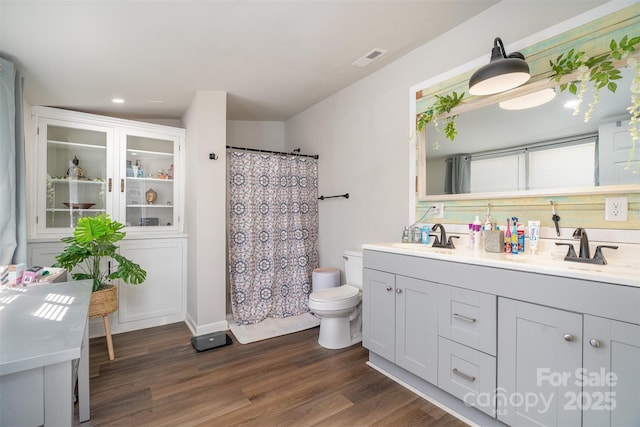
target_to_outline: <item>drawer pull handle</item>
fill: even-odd
[[[472,323],[476,322],[477,319],[473,318],[458,314],[459,313],[453,313],[453,316],[461,320],[463,320]]]
[[[402,293],[402,289],[398,288],[396,289],[396,293],[401,294]]]
[[[108,181],[108,192],[112,192],[112,178],[109,178]]]
[[[564,334],[563,336],[564,340],[570,342],[574,341],[574,336],[570,334]]]
[[[121,179],[121,183],[120,188],[122,193],[124,193],[125,189],[125,183],[124,179]]]
[[[388,291],[392,291],[392,287],[391,286],[387,286],[386,289]]]
[[[460,371],[456,368],[453,368],[452,371],[455,374],[471,382],[473,382],[477,379],[476,378],[475,376],[472,376]]]
[[[591,339],[590,341],[590,345],[593,347],[597,348],[601,346],[601,342],[597,339]]]

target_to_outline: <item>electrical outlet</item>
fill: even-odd
[[[444,218],[444,204],[442,203],[434,203],[435,208],[433,212],[434,212],[433,215],[434,218]]]
[[[618,221],[623,222],[627,221],[627,217],[628,203],[627,197],[610,197],[605,199],[605,221]]]

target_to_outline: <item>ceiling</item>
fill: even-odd
[[[237,0],[219,1],[170,0],[146,1],[133,0],[57,1],[0,0],[0,53],[15,63],[26,78],[25,96],[30,105],[45,105],[97,113],[139,118],[180,118],[189,106],[197,90],[224,91],[228,93],[227,119],[232,120],[283,121],[393,61],[495,4],[498,0],[440,0],[384,1],[380,0],[252,1]],[[351,64],[375,48],[387,50],[387,54],[363,69]],[[124,98],[124,104],[112,104],[113,97]]]

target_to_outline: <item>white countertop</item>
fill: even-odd
[[[78,281],[16,287],[0,287],[0,375],[4,375],[80,358],[83,335],[88,319],[88,312],[92,287],[90,281]]]
[[[561,248],[549,245],[541,245],[537,254],[524,253],[514,254],[485,252],[484,250],[475,250],[465,247],[464,240],[455,241],[456,249],[443,249],[417,243],[387,243],[363,244],[363,249],[456,262],[551,275],[588,280],[627,286],[640,287],[640,260],[635,247],[621,247],[617,251],[628,251],[622,255],[612,256],[612,250],[603,249],[603,253],[608,262],[607,266],[566,261],[562,260],[566,251],[566,247]]]

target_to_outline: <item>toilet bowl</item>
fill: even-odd
[[[320,330],[318,342],[321,346],[330,349],[338,349],[348,347],[361,341],[362,334],[361,319],[362,303],[362,252],[346,251],[344,255],[345,263],[345,274],[347,284],[340,286],[314,290],[309,297],[309,305],[310,311],[320,318]]]

